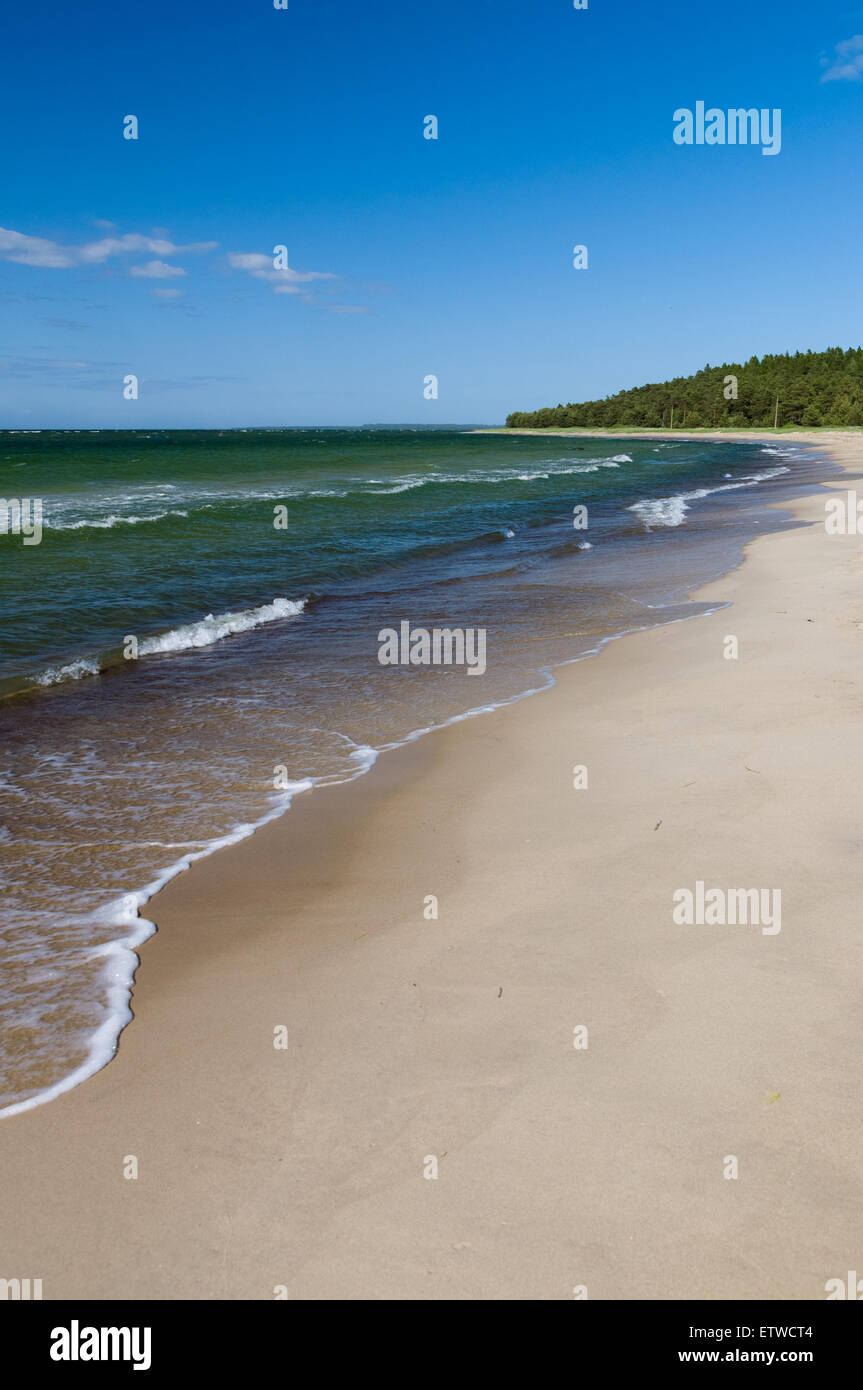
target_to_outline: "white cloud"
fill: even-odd
[[[219,244],[215,242],[194,243],[186,245],[176,245],[167,240],[136,234],[127,234],[121,237],[108,237],[96,242],[75,249],[83,263],[100,263],[115,255],[139,252],[149,252],[160,256],[211,251]]]
[[[74,263],[66,251],[55,242],[39,238],[30,237],[8,229],[0,228],[0,255],[2,259],[28,265],[52,268],[64,268]]]
[[[180,290],[171,288],[157,288],[150,291],[152,296],[164,299],[173,299],[183,297],[184,292]]]
[[[300,286],[316,280],[335,280],[341,278],[335,273],[311,271],[300,272],[288,267],[280,270],[274,269],[273,257],[260,253],[229,253],[228,262],[233,268],[246,271],[255,278],[264,280],[272,284],[274,293],[283,294],[301,294]]]
[[[254,273],[273,269],[273,258],[260,253],[229,253],[228,258],[229,263],[235,268],[247,270]]]
[[[100,265],[115,256],[146,252],[159,256],[204,252],[216,249],[217,242],[205,242],[177,246],[166,239],[134,234],[107,237],[79,246],[66,246],[48,239],[29,236],[10,229],[0,228],[0,259],[39,268],[63,269],[83,265]]]
[[[833,60],[822,59],[822,64],[827,70],[822,74],[821,82],[849,80],[858,81],[863,77],[863,35],[858,34],[836,44]]]
[[[131,266],[130,275],[137,278],[143,278],[166,279],[184,276],[188,273],[182,267],[171,265],[161,260],[154,260],[143,264]]]
[[[104,265],[113,259],[149,254],[153,259],[130,264],[128,274],[134,279],[167,280],[186,276],[187,270],[165,259],[190,254],[211,252],[219,245],[214,241],[175,245],[161,228],[153,228],[150,234],[130,233],[118,234],[112,223],[101,221],[95,224],[108,233],[97,240],[74,246],[66,245],[50,239],[32,236],[10,229],[0,228],[0,259],[36,268],[59,269]],[[230,266],[268,284],[273,294],[298,296],[303,303],[323,308],[330,312],[352,314],[369,312],[365,306],[327,304],[313,297],[308,286],[319,281],[339,281],[341,277],[334,273],[312,270],[276,269],[271,256],[260,252],[244,253],[228,253],[227,260]],[[180,297],[181,291],[163,289],[150,292],[163,299]]]

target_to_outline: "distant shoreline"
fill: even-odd
[[[814,427],[810,429],[758,427],[738,429],[718,429],[668,430],[649,428],[612,427],[603,429],[588,427],[546,428],[508,427],[504,426],[465,430],[465,433],[522,436],[614,438],[649,439],[721,439],[747,441],[765,438],[780,438],[815,444],[828,441],[852,440],[863,434],[863,427]]]

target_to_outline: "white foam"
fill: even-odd
[[[390,487],[381,488],[379,493],[373,495],[388,495],[401,493],[419,487],[424,486],[427,482],[438,481],[441,479],[429,478],[422,478],[418,479],[410,479]]]
[[[48,667],[35,678],[38,685],[47,687],[79,679],[86,676],[99,674],[100,667],[97,661],[92,659],[81,659],[64,665]]]
[[[588,464],[582,464],[573,467],[553,469],[548,471],[534,471],[515,475],[518,481],[535,481],[533,480],[593,473],[597,472],[602,468],[618,468],[621,462],[616,459]],[[490,481],[510,481],[506,479],[493,479]]]
[[[225,613],[217,616],[210,614],[200,620],[141,640],[138,647],[138,656],[181,652],[211,645],[227,636],[248,631],[267,623],[299,615],[305,609],[306,599],[294,600],[278,597],[268,604],[251,609]],[[37,685],[45,687],[100,674],[102,667],[98,658],[87,657],[62,665],[49,667],[33,678]]]
[[[590,459],[558,458],[538,460],[535,468],[520,472],[513,468],[489,469],[478,472],[462,473],[432,472],[420,475],[408,475],[388,480],[391,485],[384,487],[382,479],[364,479],[361,491],[366,491],[369,486],[374,485],[373,497],[400,493],[429,485],[441,484],[445,485],[458,484],[497,485],[514,481],[531,481],[553,477],[595,472],[602,468],[618,468],[622,462],[631,462],[630,455],[618,455],[610,459]]]
[[[747,485],[774,478],[791,471],[787,466],[777,466],[755,474],[746,475],[744,481],[740,485]]]
[[[143,523],[155,522],[169,516],[188,517],[188,510],[169,510],[148,516],[122,516],[113,514],[101,519],[85,519],[72,522],[54,522],[49,518],[45,520],[43,524],[47,529],[58,530],[70,530],[86,528],[103,529],[110,529],[119,525],[135,525]]]
[[[643,500],[632,505],[626,509],[637,514],[648,531],[658,526],[676,527],[682,524],[689,509],[688,502],[708,495],[708,490],[703,489],[689,494],[679,494],[671,497]]]
[[[251,630],[263,624],[300,614],[305,606],[305,600],[291,600],[284,598],[276,598],[271,603],[251,609],[225,613],[217,616],[210,614],[199,621],[181,626],[159,635],[143,639],[138,646],[139,656],[161,653],[177,652],[211,645],[227,636]]]
[[[335,775],[293,782],[275,797],[271,809],[256,822],[239,824],[228,834],[208,842],[205,847],[178,859],[141,890],[123,895],[92,915],[92,921],[114,922],[129,929],[123,937],[94,949],[93,956],[104,958],[103,980],[108,1000],[108,1015],[92,1036],[85,1061],[57,1083],[25,1099],[0,1108],[0,1120],[40,1106],[69,1091],[105,1067],[115,1055],[121,1033],[134,1016],[130,1005],[135,972],[140,962],[135,949],[157,931],[156,923],[139,915],[140,908],[174,878],[193,863],[252,835],[256,830],[284,814],[291,806],[294,796],[313,787],[352,781],[368,772],[382,753],[412,743],[428,734],[521,701],[556,685],[552,666],[540,668],[544,683],[503,700],[472,708],[435,725],[423,727],[378,749],[354,743],[347,735],[339,735],[354,746],[347,760],[358,764],[355,772],[347,776]],[[596,646],[557,665],[569,666],[599,653],[607,643],[646,628],[636,626],[600,639]],[[669,621],[679,622],[717,611],[729,605],[721,602],[715,608]]]
[[[654,499],[645,499],[630,506],[627,510],[634,512],[640,517],[646,529],[650,530],[655,526],[675,527],[683,524],[689,508],[689,502],[702,499],[708,495],[755,485],[760,482],[774,478],[790,471],[787,466],[779,466],[755,474],[747,475],[736,481],[712,488],[699,489],[689,493],[675,495],[671,497]]]
[[[177,860],[142,889],[127,893],[90,915],[90,921],[126,928],[125,935],[92,950],[91,958],[105,960],[100,977],[107,1002],[107,1016],[91,1037],[86,1058],[81,1064],[61,1080],[33,1095],[0,1109],[0,1118],[7,1118],[39,1106],[72,1089],[102,1069],[115,1055],[120,1035],[133,1016],[130,1004],[135,972],[140,963],[136,949],[157,931],[156,923],[139,915],[140,908],[169,882],[193,863],[252,835],[255,830],[285,813],[295,795],[312,787],[312,780],[307,779],[291,784],[275,798],[273,808],[257,821],[238,825],[228,834],[213,840],[201,849]]]

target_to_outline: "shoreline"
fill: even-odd
[[[831,428],[825,427],[821,430],[790,429],[785,427],[774,429],[767,427],[735,430],[711,429],[687,430],[641,429],[621,426],[608,430],[587,427],[553,428],[511,428],[504,426],[465,430],[466,434],[481,434],[544,437],[567,437],[571,436],[618,439],[623,438],[676,440],[694,442],[707,439],[734,442],[753,442],[779,440],[804,443],[816,449],[821,442],[844,444],[863,440],[863,427]]]
[[[130,1007],[140,947],[158,930],[146,907],[170,882],[193,865],[257,833],[264,826],[286,814],[300,793],[353,781],[367,773],[380,756],[454,724],[504,708],[551,688],[556,682],[555,672],[599,654],[606,644],[657,625],[687,620],[704,615],[704,609],[665,617],[657,615],[653,623],[635,622],[636,613],[629,614],[629,623],[620,615],[622,626],[608,624],[604,632],[592,634],[590,646],[523,673],[526,684],[514,694],[496,696],[425,726],[419,726],[375,747],[365,745],[355,750],[353,766],[337,774],[309,775],[290,784],[289,789],[275,795],[254,817],[240,816],[231,828],[199,841],[196,848],[180,853],[177,859],[128,882],[111,900],[105,900],[91,912],[91,921],[97,928],[110,923],[116,935],[102,952],[101,989],[107,1016],[92,1030],[86,1052],[57,1079],[45,1079],[38,1090],[0,1104],[0,1121],[47,1104],[93,1077],[114,1059],[122,1034],[134,1018]],[[691,577],[693,591],[741,564],[745,542],[738,541],[721,566],[704,568],[699,578]],[[665,604],[666,610],[699,607],[683,599]],[[719,492],[749,485],[746,479],[711,490]],[[645,606],[655,610],[663,608],[662,601]],[[761,533],[752,524],[750,539]],[[782,512],[782,503],[777,501],[771,509]],[[790,468],[782,467],[772,472],[788,473]],[[801,488],[815,483],[798,480]],[[109,668],[103,665],[100,674],[107,674]]]
[[[5,1100],[0,1107],[0,1121],[50,1102],[88,1080],[113,1061],[122,1033],[133,1019],[130,1003],[140,947],[158,930],[147,911],[147,905],[169,882],[198,862],[250,836],[270,822],[284,815],[301,792],[352,781],[365,774],[380,756],[437,730],[518,702],[553,686],[557,670],[597,655],[607,643],[661,623],[682,621],[702,615],[694,610],[677,616],[656,616],[652,623],[639,622],[640,610],[618,615],[619,623],[607,623],[603,632],[593,632],[590,645],[566,657],[558,653],[554,659],[522,673],[525,683],[516,693],[495,695],[431,723],[409,729],[401,736],[373,747],[364,744],[351,755],[353,762],[339,773],[308,774],[250,815],[239,815],[231,827],[198,839],[194,848],[177,842],[178,858],[136,876],[90,911],[90,922],[98,933],[108,924],[116,935],[100,952],[102,981],[97,983],[107,1016],[90,1030],[88,1043],[67,1066],[67,1070],[55,1078],[52,1069],[33,1092]],[[720,565],[704,567],[698,577],[691,575],[691,588],[707,583],[742,562],[744,541],[738,540]],[[720,492],[751,485],[755,476],[706,490]],[[666,611],[699,607],[684,600],[665,603]],[[110,665],[99,661],[100,670],[89,674],[109,675]],[[35,687],[16,694],[56,693]],[[765,478],[774,472],[789,473],[789,467],[768,469]],[[764,523],[752,522],[750,538],[762,533],[754,528]],[[622,453],[612,460],[615,466],[630,456]],[[645,607],[658,610],[663,607],[662,599]],[[182,623],[170,632],[186,631]],[[775,502],[775,510],[782,511],[782,502]],[[807,450],[795,450],[798,459]],[[787,452],[767,449],[767,453]]]
[[[759,609],[781,567],[787,583],[799,586],[798,565],[791,556],[818,550],[813,628],[830,620],[822,589],[832,580],[846,602],[854,539],[827,537],[819,528],[769,534],[747,545],[743,563],[688,598],[725,590],[736,596],[696,624],[673,622],[607,644],[593,660],[555,668],[554,686],[395,749],[363,776],[298,800],[289,816],[193,866],[154,897],[158,933],[146,943],[134,995],[135,1024],[123,1036],[116,1059],[76,1090],[0,1124],[7,1190],[0,1202],[4,1233],[23,1208],[25,1230],[12,1230],[6,1256],[25,1273],[39,1265],[47,1297],[272,1297],[273,1285],[286,1282],[293,1297],[572,1297],[552,1269],[568,1269],[558,1214],[578,1215],[593,1234],[565,1277],[591,1286],[591,1297],[819,1297],[808,1284],[794,1292],[692,1292],[684,1277],[702,1277],[680,1246],[666,1252],[659,1281],[674,1292],[645,1293],[647,1266],[642,1258],[633,1292],[620,1267],[627,1245],[617,1209],[633,1212],[634,1191],[602,1177],[621,1140],[629,1172],[653,1189],[655,1212],[669,1191],[691,1195],[699,1170],[690,1110],[671,1103],[682,1024],[726,1012],[705,977],[688,980],[700,1009],[690,1014],[681,998],[660,1081],[651,1092],[664,1124],[641,1103],[626,1044],[657,1025],[658,1002],[627,964],[626,906],[616,899],[616,875],[633,885],[631,866],[617,859],[647,854],[650,865],[661,841],[642,843],[631,817],[655,798],[638,756],[672,802],[670,775],[684,770],[675,735],[686,709],[647,714],[628,692],[683,687],[707,700],[732,664],[709,658],[694,631],[755,609],[763,628],[754,640],[798,679],[792,651]],[[759,710],[794,717],[773,661],[759,701],[735,706],[739,734],[757,741],[766,737]],[[572,760],[563,749],[586,738],[610,770],[604,791],[581,793],[570,788]],[[676,1116],[690,1151],[681,1172],[631,1149],[632,1132],[651,1131],[661,1153]],[[732,975],[744,964],[775,981],[775,962],[759,957],[774,942],[739,940],[714,965]],[[699,949],[657,918],[655,949],[672,973],[688,968]],[[586,993],[603,1024],[584,1059],[567,1043]],[[628,730],[652,720],[668,766],[611,725],[610,707]],[[575,942],[570,917],[585,884],[601,906],[600,925],[581,921]],[[829,451],[840,468],[860,466],[863,450],[847,433]],[[738,1184],[719,1182],[707,1208],[727,1237],[727,1193]],[[631,1089],[615,1109],[613,1060],[628,1060]],[[721,1056],[701,1037],[694,1052],[717,1085]],[[649,1235],[664,1250],[653,1213],[630,1233],[644,1254]],[[821,491],[798,504],[781,504],[815,522],[824,513]],[[807,1189],[806,1239],[817,1245],[816,1194]],[[588,1181],[573,1195],[567,1163],[578,1154]],[[558,1264],[537,1255],[534,1222],[545,1230]],[[747,1116],[751,1141],[770,1150],[770,1132]],[[423,1180],[423,1158],[440,1155],[441,1178]],[[682,868],[686,843],[677,846],[675,883],[698,877]],[[123,1180],[123,1156],[136,1155],[141,1176]],[[850,975],[858,947],[841,919]],[[794,781],[795,756],[776,766],[782,784]],[[423,918],[423,898],[439,895],[437,921]],[[711,822],[689,827],[701,855]],[[537,897],[541,953],[529,950]],[[594,1062],[570,1091],[573,1060]],[[120,1229],[130,1238],[106,1257],[105,1244]],[[850,1196],[834,1239],[853,1226]],[[276,1051],[272,1029],[286,1026],[289,1046]],[[441,1222],[466,1236],[441,1245]],[[585,1115],[598,1123],[597,1139],[584,1139]],[[824,1280],[845,1267],[843,1244]],[[691,736],[688,757],[711,758]],[[777,1047],[770,1027],[757,1030],[765,1047]],[[535,1141],[552,1129],[551,1157]],[[828,818],[834,800],[828,787],[820,814]],[[581,873],[570,879],[571,857],[582,855]],[[838,659],[831,647],[818,648],[825,665]],[[777,1200],[782,1191],[763,1185],[759,1193]],[[745,1075],[753,1057],[738,1046]],[[812,447],[827,446],[824,436],[805,437]]]

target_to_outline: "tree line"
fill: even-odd
[[[810,351],[750,358],[747,362],[707,366],[693,375],[627,389],[600,400],[557,405],[530,412],[512,412],[505,421],[508,428],[592,427],[685,428],[726,428],[789,426],[863,426],[863,348],[834,348],[818,352]]]

